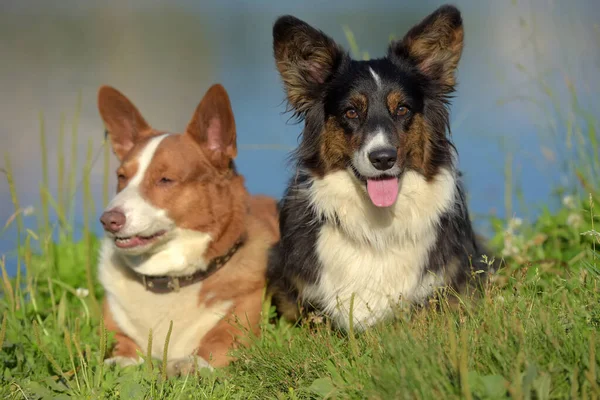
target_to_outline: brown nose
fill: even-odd
[[[122,228],[126,221],[126,217],[124,213],[118,210],[115,209],[104,212],[99,219],[102,224],[105,231],[112,233],[117,233]]]

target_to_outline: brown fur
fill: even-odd
[[[336,65],[340,60],[343,51],[335,42],[325,37],[318,31],[308,25],[304,25],[286,33],[287,37],[277,41],[278,45],[274,49],[277,68],[287,89],[287,95],[290,105],[300,114],[306,112],[318,97],[320,84],[328,80]]]
[[[360,139],[355,136],[348,136],[338,122],[336,118],[332,116],[327,121],[320,136],[320,162],[319,169],[314,171],[318,175],[322,176],[327,173],[347,168],[348,163],[354,152],[358,150],[360,146]]]
[[[461,57],[463,48],[464,32],[460,16],[452,15],[442,12],[432,14],[410,30],[402,40],[402,46],[415,61],[423,74],[436,80],[441,84],[451,88],[456,82],[455,71]],[[392,48],[396,46],[392,43]]]
[[[273,302],[277,307],[277,311],[281,316],[285,320],[294,322],[299,320],[303,315],[299,301],[291,301],[290,297],[288,293],[277,290],[272,293],[273,298]]]
[[[397,110],[400,105],[405,101],[405,95],[399,91],[395,90],[394,90],[387,95],[387,103],[390,114],[394,114]]]
[[[299,321],[302,316],[307,314],[304,309],[304,305],[296,298],[283,291],[276,290],[272,291],[273,303],[277,305],[277,311],[285,320],[292,321]],[[306,285],[305,281],[299,277],[294,277],[293,281],[293,285],[296,291],[301,292],[303,291]]]
[[[250,215],[247,219],[247,234],[255,240],[247,244],[235,254],[230,262],[238,266],[237,270],[229,271],[221,270],[205,281],[199,299],[199,303],[209,307],[213,302],[225,300],[233,300],[234,304],[228,317],[215,326],[201,341],[198,354],[216,366],[226,365],[232,358],[227,354],[229,349],[243,344],[239,338],[249,332],[259,334],[259,323],[263,297],[263,290],[265,285],[264,266],[267,260],[264,243],[273,243],[274,237],[271,231],[265,230],[264,224],[256,216]],[[207,299],[208,294],[212,296]]]
[[[401,144],[399,150],[399,157],[405,161],[406,166],[421,173],[427,178],[434,176],[437,170],[431,170],[431,165],[428,161],[428,143],[432,140],[433,134],[431,129],[427,129],[425,119],[420,115],[415,115],[411,125],[411,129],[407,130],[406,135],[401,136]]]
[[[275,243],[279,240],[280,235],[279,230],[279,225],[277,204],[276,200],[267,196],[258,195],[250,197],[250,214],[255,216],[268,227],[272,235],[272,242]]]
[[[267,258],[269,246],[278,240],[279,235],[276,200],[265,196],[251,197],[245,189],[243,177],[233,172],[232,161],[237,153],[234,117],[226,91],[221,85],[213,85],[197,108],[184,134],[166,137],[157,149],[140,186],[143,196],[156,207],[167,210],[169,217],[181,228],[209,233],[214,240],[204,255],[206,261],[226,253],[240,237],[246,237],[245,243],[219,271],[203,281],[197,303],[186,307],[203,307],[217,300],[233,301],[229,314],[204,337],[199,339],[198,355],[204,356],[213,355],[213,366],[222,366],[230,362],[227,351],[239,341],[235,338],[247,330],[258,333]],[[99,91],[99,108],[108,130],[115,154],[120,159],[118,192],[125,187],[138,168],[136,158],[148,139],[161,133],[148,125],[134,105],[115,89],[104,87]],[[113,356],[135,357],[136,344],[122,332],[112,318],[109,308],[105,304],[104,317],[106,328],[116,333],[117,344],[113,351]],[[231,324],[237,318],[243,328]]]
[[[259,335],[260,312],[262,308],[263,290],[265,285],[264,266],[267,261],[264,243],[273,243],[274,237],[270,231],[265,230],[264,223],[254,216],[249,216],[247,221],[248,235],[256,239],[246,245],[234,255],[231,262],[239,266],[236,271],[220,271],[205,281],[198,302],[208,307],[214,302],[225,300],[233,300],[234,304],[228,317],[224,319],[203,337],[199,347],[198,354],[216,366],[226,365],[232,358],[227,354],[228,350],[244,344],[240,338],[248,333]],[[210,299],[205,298],[210,294]]]
[[[350,104],[357,110],[360,115],[364,115],[367,111],[369,106],[367,97],[363,94],[361,93],[357,93],[352,96],[349,100],[350,100]]]
[[[103,117],[113,149],[118,158],[121,159],[132,149],[134,142],[141,140],[143,138],[151,136],[154,132],[137,109],[128,99],[115,89],[107,86],[102,86],[99,91],[99,100],[101,99],[98,104],[100,113]]]

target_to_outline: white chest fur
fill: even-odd
[[[152,353],[154,357],[162,358],[164,344],[170,321],[173,320],[173,328],[169,343],[168,358],[173,359],[183,358],[193,354],[198,347],[203,336],[219,322],[232,305],[230,301],[214,303],[207,307],[198,301],[202,282],[179,289],[181,291],[164,294],[158,294],[148,291],[128,274],[126,268],[115,261],[112,244],[109,239],[105,239],[101,249],[99,274],[101,282],[104,286],[110,310],[115,321],[126,335],[136,342],[145,354],[148,343],[149,330],[152,329]]]
[[[447,170],[442,170],[432,182],[427,182],[420,174],[410,171],[404,174],[400,183],[400,193],[394,206],[384,209],[375,207],[368,198],[362,185],[348,171],[340,171],[314,181],[308,192],[309,199],[317,213],[336,223],[327,223],[320,229],[315,249],[322,266],[321,275],[316,284],[305,286],[303,296],[308,300],[317,302],[339,327],[345,329],[349,328],[349,313],[352,295],[354,299],[352,311],[355,326],[359,331],[381,320],[392,312],[392,305],[401,300],[411,302],[418,301],[430,294],[435,286],[443,285],[442,276],[423,275],[429,252],[436,241],[438,224],[442,214],[452,209],[456,190],[454,174]]]

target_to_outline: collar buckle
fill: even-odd
[[[174,291],[175,292],[179,292],[180,288],[180,284],[179,279],[178,277],[171,277],[168,282],[167,287]]]

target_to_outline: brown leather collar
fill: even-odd
[[[152,276],[135,273],[136,278],[142,283],[146,290],[156,293],[163,293],[178,292],[180,288],[194,284],[207,278],[216,272],[227,263],[245,242],[245,236],[242,236],[224,255],[213,258],[210,262],[205,270],[200,270],[191,275],[183,276]]]

